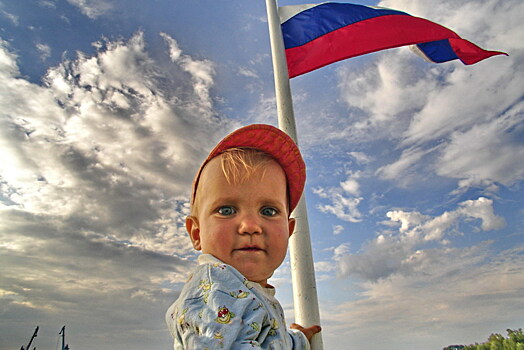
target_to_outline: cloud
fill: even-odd
[[[425,149],[418,147],[411,147],[403,150],[399,159],[391,163],[381,167],[376,170],[376,174],[381,178],[389,180],[395,180],[400,186],[406,186],[413,181],[414,177],[420,176],[420,170],[425,166],[425,162],[422,162],[423,158],[436,149]]]
[[[341,98],[351,110],[351,124],[337,124],[338,132],[328,134],[330,139],[352,139],[367,143],[381,141],[395,144],[392,154],[396,159],[380,166],[376,174],[405,188],[423,174],[431,175],[436,174],[457,180],[461,189],[477,186],[493,190],[496,183],[511,186],[523,179],[520,159],[523,149],[521,125],[524,77],[520,74],[524,60],[524,47],[515,41],[515,36],[524,35],[518,14],[524,12],[524,5],[519,1],[505,1],[502,7],[498,1],[464,1],[459,4],[453,1],[434,3],[405,0],[382,1],[379,5],[404,10],[412,14],[428,18],[456,30],[460,35],[484,47],[509,52],[509,57],[495,57],[471,66],[464,66],[459,61],[435,65],[423,62],[407,48],[400,48],[375,54],[370,61],[342,64],[337,70]],[[517,161],[510,162],[511,154],[517,156]],[[353,69],[356,64],[364,65],[363,69]]]
[[[440,259],[439,253],[446,255],[448,251],[449,238],[458,232],[461,224],[473,221],[480,220],[480,228],[484,231],[497,230],[505,227],[505,220],[501,217],[496,215],[493,210],[493,200],[481,197],[476,200],[469,200],[459,203],[458,208],[452,211],[447,211],[438,216],[434,217],[416,212],[408,212],[399,210],[389,211],[386,215],[390,221],[385,223],[389,226],[394,222],[399,229],[396,233],[388,230],[378,235],[375,239],[364,245],[360,253],[354,254],[337,255],[336,260],[339,264],[340,276],[356,275],[366,281],[378,281],[397,274],[406,275],[419,274],[428,264],[432,265],[436,259]],[[433,248],[436,242],[440,248]]]
[[[83,14],[92,19],[95,19],[111,10],[113,7],[108,1],[104,0],[66,0],[72,5],[78,7]]]
[[[370,156],[367,154],[363,152],[352,151],[354,152],[349,152],[348,154],[355,159],[358,164],[367,164],[373,161],[374,159],[374,157]]]
[[[247,77],[252,78],[258,79],[259,77],[257,73],[253,70],[245,67],[239,67],[238,72],[239,75]]]
[[[321,212],[333,214],[339,219],[350,222],[360,222],[362,216],[358,208],[358,206],[363,199],[360,195],[359,183],[357,181],[360,176],[360,172],[349,172],[346,180],[339,183],[340,187],[324,188],[320,187],[313,189],[313,193],[317,195],[321,198],[329,200],[330,204],[319,204],[317,207]]]
[[[40,56],[41,60],[44,61],[48,59],[51,55],[51,49],[49,45],[40,43],[35,46],[40,54]]]
[[[469,344],[480,341],[502,324],[508,327],[518,327],[521,321],[521,311],[523,304],[521,292],[524,287],[524,278],[520,272],[524,267],[524,249],[522,245],[496,253],[491,249],[489,243],[465,248],[444,248],[424,250],[412,258],[423,262],[415,274],[395,274],[386,279],[353,284],[350,289],[359,291],[358,298],[343,303],[331,301],[324,302],[322,317],[325,335],[325,339],[337,339],[344,336],[345,344],[325,344],[331,349],[345,349],[349,343],[352,347],[364,347],[373,339],[373,349],[388,347],[411,350],[426,348],[442,348],[452,343]]]
[[[522,56],[516,52],[517,57],[501,62],[485,61],[486,69],[469,72],[465,70],[472,67],[461,67],[450,74],[446,78],[447,84],[441,88],[433,90],[428,96],[428,102],[420,111],[416,113],[409,127],[404,134],[405,144],[426,142],[445,137],[458,130],[466,130],[478,124],[491,120],[499,115],[521,98],[521,93],[516,86],[524,81],[511,74],[522,64],[517,62],[522,60]],[[489,69],[496,64],[499,69]]]
[[[341,234],[344,230],[344,226],[340,225],[333,225],[333,235],[337,235]]]
[[[352,125],[351,137],[357,137],[362,140],[370,140],[377,137],[399,137],[409,121],[409,115],[423,107],[427,100],[427,95],[439,86],[438,77],[438,71],[432,70],[423,71],[418,65],[413,65],[411,61],[415,59],[410,52],[400,49],[400,51],[386,52],[380,55],[379,62],[371,61],[361,70],[351,70],[349,66],[344,65],[337,71],[342,100],[352,107],[366,112]],[[372,130],[373,134],[367,134]]]
[[[417,193],[421,181],[425,181],[431,193],[415,195],[414,201],[426,201],[442,183],[456,183],[462,194],[472,186],[480,186],[483,196],[461,202],[437,213],[390,209],[382,227],[374,238],[356,249],[333,255],[331,261],[339,266],[336,292],[321,300],[325,346],[330,349],[368,348],[372,338],[372,349],[393,348],[410,350],[443,347],[455,343],[469,344],[480,341],[500,327],[517,327],[521,321],[522,293],[524,280],[519,272],[524,267],[523,246],[517,242],[506,249],[501,247],[501,236],[506,235],[504,212],[495,213],[496,204],[486,193],[504,185],[518,190],[522,178],[522,99],[524,48],[515,37],[524,35],[524,28],[521,24],[524,5],[521,1],[447,1],[387,0],[377,5],[397,9],[441,23],[484,48],[509,52],[510,57],[495,57],[471,66],[465,66],[458,62],[428,64],[404,47],[338,63],[335,67],[340,98],[348,108],[328,121],[320,112],[312,115],[327,124],[318,145],[354,142],[368,153],[378,149],[379,156],[366,166],[377,165],[376,176]],[[496,242],[470,243],[488,235],[497,236]],[[318,194],[329,199],[329,189],[317,188]],[[379,204],[384,205],[391,193],[385,192]],[[409,197],[393,199],[404,206]],[[445,178],[430,183],[437,175]],[[337,186],[338,194],[345,192]]]
[[[190,56],[183,54],[176,41],[166,33],[160,33],[168,45],[171,61],[180,65],[184,71],[188,72],[192,78],[194,91],[196,95],[200,97],[200,104],[206,108],[200,111],[205,113],[209,111],[212,106],[212,102],[209,95],[209,91],[214,81],[215,68],[213,63],[208,60],[203,60],[201,61],[192,59]]]
[[[149,57],[142,32],[126,40],[96,42],[97,53],[91,57],[79,52],[76,59],[62,62],[48,70],[41,85],[31,83],[21,76],[15,55],[4,40],[0,42],[0,143],[2,150],[0,169],[0,263],[8,268],[2,270],[0,305],[6,320],[20,319],[19,315],[32,314],[31,319],[59,324],[66,313],[69,325],[75,325],[80,329],[87,327],[87,334],[120,334],[119,344],[143,342],[159,334],[170,341],[160,316],[177,294],[171,288],[184,280],[195,255],[184,229],[185,216],[189,213],[188,196],[193,174],[215,141],[231,130],[231,124],[216,115],[210,91],[214,81],[213,62],[193,59],[180,50],[179,59],[163,65]],[[77,341],[93,347],[101,347],[97,340],[79,337]],[[112,327],[98,328],[97,317],[109,320]],[[2,329],[12,329],[17,335],[16,325],[2,323]],[[166,49],[173,50],[174,39],[164,35],[169,45]]]
[[[55,9],[56,7],[56,3],[51,0],[39,0],[38,2],[39,6],[45,7],[46,8]]]
[[[4,17],[11,21],[13,25],[18,26],[19,24],[19,16],[14,15],[2,9],[0,12]],[[1,4],[0,4],[1,7],[3,5]]]
[[[482,124],[477,124],[470,129],[462,132],[458,131],[451,135],[450,141],[442,151],[437,163],[437,173],[442,176],[461,179],[460,187],[486,186],[486,183],[499,183],[507,186],[511,186],[524,179],[524,130],[523,126],[524,116],[524,103],[520,101],[509,109],[498,118]]]

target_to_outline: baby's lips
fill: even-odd
[[[254,245],[249,245],[240,248],[237,250],[248,251],[262,251],[263,249],[258,246]]]

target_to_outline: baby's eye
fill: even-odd
[[[275,208],[269,207],[265,207],[261,209],[261,214],[265,216],[274,216],[278,214],[278,212]]]
[[[227,216],[229,216],[235,214],[236,212],[235,208],[231,206],[221,206],[217,211],[220,215]]]

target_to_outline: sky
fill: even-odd
[[[274,89],[264,1],[158,0],[0,0],[0,350],[17,349],[27,344],[37,324],[41,327],[34,345],[43,350],[58,349],[58,333],[64,324],[70,349],[171,349],[173,344],[164,321],[165,310],[175,300],[198,255],[191,246],[184,227],[191,182],[196,169],[216,142],[235,128],[252,123],[277,124]],[[520,0],[371,0],[358,3],[394,8],[441,23],[484,48],[509,52],[467,67],[456,61],[437,65],[424,62],[406,46],[339,62],[291,80],[299,143],[308,167],[306,194],[325,349],[441,349],[447,345],[483,342],[491,333],[524,327],[524,48],[524,3]],[[293,319],[291,273],[287,259],[271,279],[290,323]],[[300,4],[298,0],[280,0],[280,5]]]

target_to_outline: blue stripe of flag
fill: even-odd
[[[441,63],[453,60],[459,58],[451,46],[448,39],[443,39],[445,40],[441,40],[425,43],[417,44],[417,47],[425,54],[427,58],[433,62],[437,63]]]

